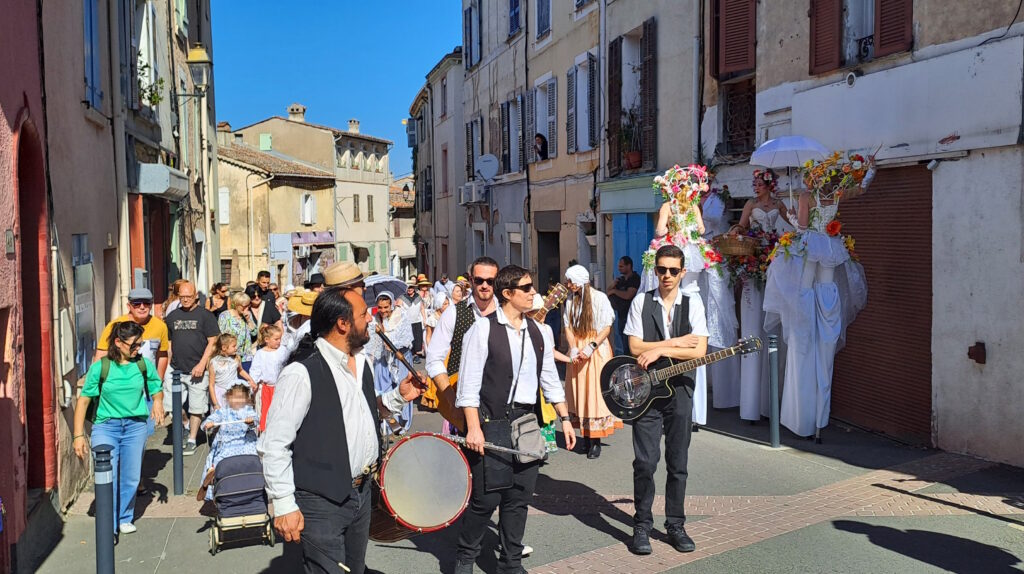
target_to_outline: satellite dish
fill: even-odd
[[[476,173],[480,175],[484,180],[490,181],[496,176],[499,170],[499,161],[494,154],[486,154],[477,158],[476,163]]]

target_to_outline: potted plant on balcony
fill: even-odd
[[[642,166],[641,136],[641,130],[640,111],[638,106],[634,106],[627,110],[623,110],[620,132],[621,149],[623,150],[624,165],[625,169],[636,169]]]

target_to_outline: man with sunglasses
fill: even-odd
[[[667,469],[665,523],[671,545],[679,552],[693,552],[696,546],[685,530],[684,498],[686,489],[688,448],[690,443],[694,385],[693,372],[682,375],[672,397],[655,401],[647,412],[633,422],[634,463],[633,468],[635,516],[631,552],[643,555],[652,553],[649,536],[653,526],[652,504],[655,494],[654,476],[660,457],[660,441],[664,433]],[[708,334],[704,305],[698,293],[685,294],[678,286],[686,273],[684,252],[673,244],[659,248],[655,255],[655,270],[658,280],[657,288],[635,298],[631,304],[625,330],[630,350],[642,368],[665,366],[663,359],[686,360],[706,355]]]
[[[169,345],[168,330],[164,321],[151,314],[154,298],[152,292],[146,288],[134,288],[129,291],[127,313],[115,319],[107,324],[97,342],[97,348],[94,358],[94,362],[107,355],[109,336],[114,325],[126,321],[132,321],[143,327],[143,334],[138,341],[142,343],[138,353],[153,362],[162,381],[168,365],[168,353]]]
[[[477,318],[489,316],[496,310],[494,298],[494,281],[498,274],[499,266],[494,259],[485,256],[477,259],[469,266],[472,285],[472,295],[456,305],[449,305],[438,320],[438,324],[431,336],[426,352],[426,372],[437,388],[438,400],[446,403],[444,407],[454,407],[454,388],[450,392],[451,381],[458,373],[462,354],[464,337]]]

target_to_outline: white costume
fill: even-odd
[[[737,341],[737,322],[733,291],[724,265],[720,264],[699,275],[698,282],[706,307],[708,328],[710,335],[708,343],[710,353],[735,345]],[[738,388],[740,359],[731,358],[714,363],[707,367],[713,387],[713,408],[729,408],[739,405],[739,392]],[[708,240],[729,231],[728,215],[725,204],[719,194],[713,193],[707,197],[702,208],[705,230],[704,238]]]

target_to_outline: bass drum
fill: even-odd
[[[403,438],[392,447],[385,456],[378,475],[379,493],[372,512],[369,538],[376,542],[395,542],[422,533],[440,530],[452,524],[461,516],[468,504],[472,482],[468,461],[458,445],[442,437],[429,433],[414,433]]]

